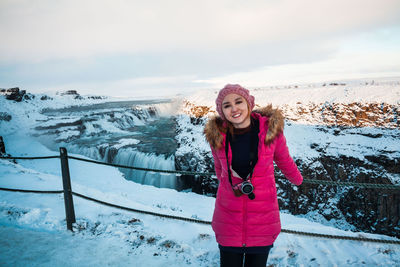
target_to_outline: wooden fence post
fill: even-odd
[[[73,231],[72,226],[72,224],[76,222],[74,209],[72,193],[70,177],[68,160],[68,156],[66,148],[62,147],[60,147],[60,155],[61,163],[62,175],[63,183],[64,197],[65,209],[66,215],[67,229]]]

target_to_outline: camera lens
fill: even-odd
[[[243,193],[248,195],[249,194],[253,192],[253,186],[252,184],[248,182],[244,182],[242,185],[241,190]]]

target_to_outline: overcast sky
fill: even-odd
[[[197,88],[218,88],[227,83],[240,83],[247,87],[339,80],[354,78],[400,76],[400,0],[249,0],[245,1],[231,0],[148,0],[144,1],[124,0],[81,0],[77,1],[69,0],[0,0],[0,89],[17,86],[30,92],[77,90],[82,94],[93,94],[123,96],[140,96],[175,93],[186,93]]]

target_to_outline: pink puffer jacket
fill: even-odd
[[[255,200],[250,200],[245,194],[239,197],[235,196],[229,183],[225,150],[226,124],[218,117],[213,118],[208,121],[204,130],[206,138],[210,144],[214,159],[215,169],[219,184],[212,223],[212,227],[216,235],[217,242],[222,246],[247,247],[272,245],[280,232],[281,228],[274,173],[273,160],[288,179],[296,185],[301,185],[303,178],[289,153],[283,132],[284,119],[280,112],[269,105],[262,109],[252,112],[251,116],[259,120],[260,129],[259,134],[258,159],[251,181],[254,187]],[[233,184],[241,183],[242,179],[232,176]],[[230,163],[233,157],[229,148],[228,158]]]

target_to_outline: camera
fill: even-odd
[[[254,186],[249,181],[245,181],[241,183],[234,186],[233,189],[235,196],[240,196],[244,194],[247,195],[250,199],[254,199],[255,197],[254,192],[253,194]]]

